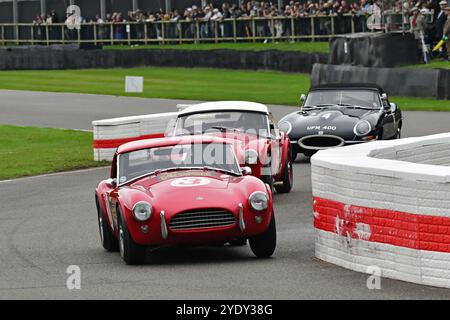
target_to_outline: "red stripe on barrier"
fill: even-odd
[[[412,249],[443,252],[450,252],[450,217],[445,217],[415,214],[403,212],[350,205],[322,198],[314,197],[314,224],[315,228],[337,234],[346,237],[393,245]]]
[[[123,138],[104,140],[94,140],[93,143],[93,147],[96,149],[103,149],[116,148],[125,143],[140,140],[158,138],[164,137],[164,133],[159,133],[155,134],[152,134],[135,137]]]

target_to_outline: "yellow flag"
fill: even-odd
[[[445,42],[444,40],[440,40],[432,50],[434,52],[438,50],[439,50],[439,49]]]

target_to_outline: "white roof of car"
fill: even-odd
[[[179,112],[179,115],[215,111],[245,111],[258,112],[268,114],[269,112],[267,106],[263,104],[253,102],[239,101],[218,101],[216,102],[207,102],[193,105],[186,108]]]

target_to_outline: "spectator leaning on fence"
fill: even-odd
[[[305,36],[313,34],[324,36],[333,32],[337,34],[366,31],[366,16],[371,15],[381,15],[382,0],[318,0],[284,1],[283,7],[279,8],[276,1],[259,1],[249,0],[234,4],[224,1],[217,5],[217,1],[204,1],[202,6],[193,5],[182,10],[174,10],[167,12],[162,9],[155,11],[145,11],[141,10],[129,11],[124,18],[120,12],[108,13],[104,22],[112,25],[103,25],[97,29],[100,38],[109,36],[110,31],[115,39],[120,40],[129,36],[133,39],[143,39],[146,33],[149,38],[158,39],[162,37],[192,39],[199,33],[199,37],[205,39],[215,37],[231,38],[235,30],[237,37],[258,37],[267,40],[271,38],[276,39],[282,38],[289,39],[294,36]],[[404,23],[413,22],[412,32],[418,37],[417,30],[423,27],[423,17],[419,14],[408,19],[411,8],[416,7],[423,10],[434,8],[434,2],[440,0],[392,0],[389,12],[399,14],[404,11],[407,19]],[[35,33],[38,38],[45,35],[45,28],[39,26],[58,22],[53,10],[49,17],[39,15],[35,20]],[[333,19],[327,18],[308,19],[309,17],[326,16],[334,15]],[[89,20],[101,24],[101,20],[98,16]],[[129,35],[124,22],[137,22],[130,24]],[[165,25],[153,22],[172,22]],[[229,18],[235,18],[237,22],[229,22]],[[442,30],[444,22],[440,16],[442,27],[437,29]],[[279,19],[277,17],[283,17],[295,19]],[[254,22],[249,22],[251,18],[256,18]]]

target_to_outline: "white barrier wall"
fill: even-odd
[[[380,141],[340,148],[321,151],[312,157],[312,182],[314,202],[314,225],[316,230],[315,253],[318,258],[356,271],[368,273],[370,267],[375,266],[381,268],[382,276],[416,283],[450,288],[450,133],[431,136],[388,141]]]
[[[165,113],[117,118],[113,119],[99,120],[92,122],[94,139],[93,143],[94,153],[94,160],[99,161],[106,160],[111,161],[117,147],[127,142],[142,139],[163,137],[170,123],[176,119],[177,112]]]

